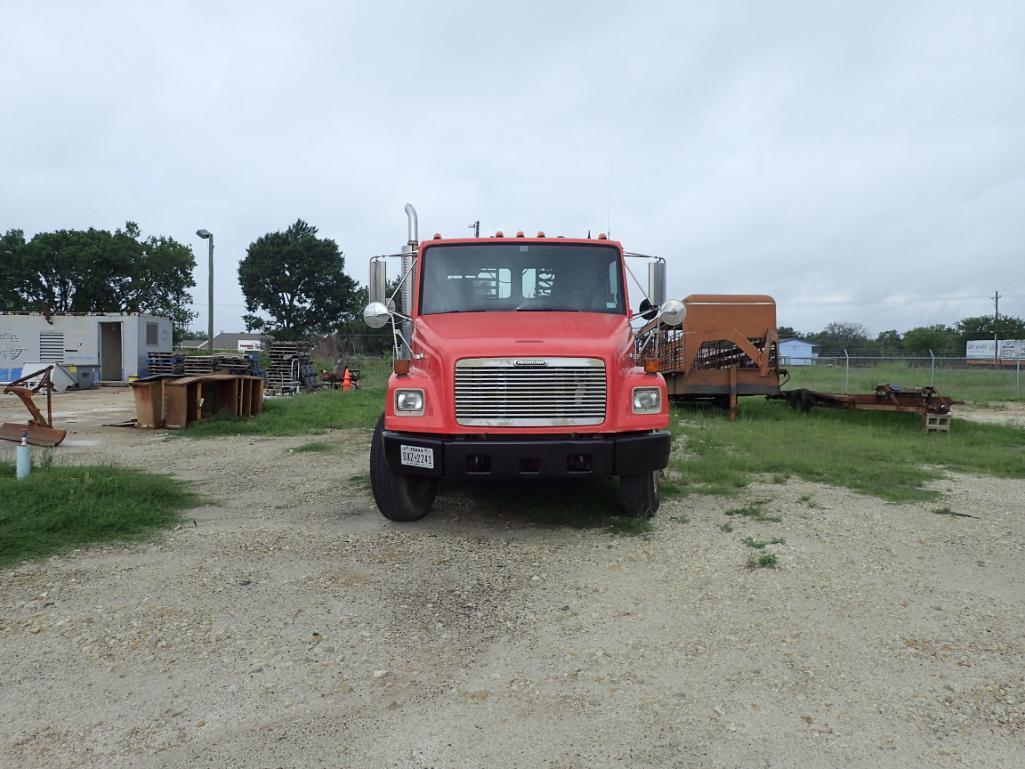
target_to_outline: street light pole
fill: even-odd
[[[213,354],[214,332],[214,238],[212,233],[205,229],[199,229],[196,233],[200,238],[208,240],[209,266],[208,309],[208,350]]]

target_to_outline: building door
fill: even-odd
[[[122,334],[122,322],[100,322],[100,381],[123,381]]]

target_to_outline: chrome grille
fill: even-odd
[[[455,384],[456,423],[469,426],[539,426],[596,425],[604,422],[606,407],[606,373],[602,359],[582,358],[482,358],[461,360],[456,363]]]

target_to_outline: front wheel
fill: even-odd
[[[395,472],[388,463],[384,449],[384,415],[382,414],[375,429],[370,455],[370,471],[372,492],[376,503],[381,513],[390,520],[402,522],[410,522],[425,517],[430,511],[435,499],[439,483],[437,478]]]
[[[620,500],[624,512],[627,516],[636,517],[652,517],[659,508],[660,500],[658,484],[659,471],[655,472],[621,476],[619,480]]]

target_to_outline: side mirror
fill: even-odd
[[[375,258],[370,261],[369,266],[368,299],[370,303],[382,303],[386,302],[387,290],[386,260]]]
[[[671,299],[664,302],[659,310],[660,320],[667,325],[672,326],[678,326],[682,324],[686,316],[687,311],[686,307],[681,300]]]
[[[666,262],[660,258],[655,261],[649,262],[648,267],[648,297],[652,305],[659,308],[666,300]]]
[[[386,305],[382,302],[370,302],[363,311],[363,317],[365,322],[370,328],[379,329],[386,325],[391,320],[391,313]]]
[[[652,320],[658,314],[658,307],[651,302],[646,298],[641,301],[638,314],[645,320]]]

